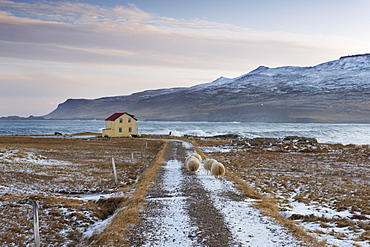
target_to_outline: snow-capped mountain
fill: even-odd
[[[299,67],[291,66],[272,68],[262,66],[244,75],[234,78],[221,77],[214,81],[187,88],[175,88],[145,91],[127,96],[109,97],[92,100],[70,99],[59,105],[57,109],[44,117],[49,118],[104,118],[113,112],[122,111],[130,112],[142,120],[172,120],[195,121],[258,121],[281,122],[370,122],[370,54],[344,56],[339,59],[310,67]]]

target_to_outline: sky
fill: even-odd
[[[215,80],[221,76],[234,78],[247,73],[261,65],[270,67],[293,66],[312,66],[348,55],[370,53],[370,39],[368,11],[370,7],[370,0],[278,0],[186,0],[143,0],[17,1],[0,0],[0,116],[42,116],[51,112],[61,103],[70,98],[82,98],[91,99],[110,96],[128,95],[140,91],[164,88],[187,87]]]

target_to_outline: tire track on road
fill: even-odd
[[[223,246],[302,246],[300,242],[295,239],[285,230],[279,226],[274,224],[270,218],[263,216],[251,206],[250,200],[237,192],[232,183],[223,179],[216,179],[212,176],[207,175],[202,166],[195,176],[189,172],[184,164],[185,158],[194,151],[193,145],[187,142],[176,140],[170,142],[165,153],[164,164],[157,174],[156,182],[152,184],[147,195],[147,205],[141,213],[141,222],[135,225],[132,229],[130,241],[130,246]]]
[[[171,141],[168,146],[165,156],[165,163],[158,173],[157,181],[151,186],[147,196],[148,203],[145,208],[141,213],[141,222],[133,227],[129,241],[131,246],[231,246],[230,242],[232,238],[231,234],[223,220],[223,216],[213,205],[209,197],[208,192],[204,189],[196,175],[190,174],[183,163],[187,154],[195,150],[185,148],[182,141]]]

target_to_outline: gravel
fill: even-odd
[[[273,220],[260,214],[255,208],[251,207],[252,200],[241,195],[233,188],[232,183],[222,178],[217,179],[207,173],[201,166],[196,175],[192,175],[186,168],[184,164],[185,157],[194,151],[193,147],[187,143],[179,141],[171,141],[165,156],[165,163],[158,174],[157,180],[151,187],[146,198],[148,202],[145,208],[141,213],[141,222],[131,227],[128,243],[132,246],[298,246],[302,244],[279,225],[274,224]]]

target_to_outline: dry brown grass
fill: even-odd
[[[31,204],[33,200],[37,200],[40,206],[39,211],[41,244],[75,246],[81,242],[83,232],[90,226],[96,222],[105,219],[115,213],[117,209],[126,204],[131,204],[134,196],[128,196],[130,191],[137,189],[134,193],[140,193],[142,181],[153,166],[153,161],[164,142],[155,140],[119,138],[115,139],[93,138],[89,139],[77,138],[18,137],[2,136],[0,140],[0,196],[1,211],[0,224],[3,228],[0,232],[1,246],[9,246],[13,244],[17,246],[32,245],[33,229],[31,213],[32,209]],[[89,200],[78,199],[78,194],[92,195],[96,193],[112,193],[121,192],[118,196]],[[119,181],[119,185],[114,185],[111,164],[112,156],[115,160]]]
[[[296,223],[303,222],[313,222],[329,228],[328,221],[332,225],[345,229],[359,232],[366,235],[370,224],[369,215],[369,208],[366,202],[370,200],[370,192],[368,188],[370,181],[369,151],[367,147],[358,148],[354,145],[324,144],[316,150],[303,149],[299,151],[292,151],[288,149],[280,149],[272,150],[268,147],[248,147],[242,139],[238,141],[195,138],[194,142],[201,147],[224,147],[232,150],[228,152],[208,152],[203,155],[219,160],[227,167],[227,178],[235,182],[237,188],[246,196],[257,199],[256,207],[261,209],[261,212],[276,219],[279,223],[292,230],[296,236],[317,246],[325,246],[325,242],[320,242],[311,236],[309,231],[301,227]],[[288,209],[291,201],[301,202],[307,205],[315,205],[319,207],[329,208],[338,212],[347,211],[355,215],[351,218],[336,217],[332,218],[302,215],[293,215],[289,218],[282,217],[282,212]],[[343,239],[345,234],[336,232],[335,237]],[[326,233],[322,232],[320,236],[325,237]]]
[[[128,232],[128,227],[139,220],[139,212],[145,204],[145,196],[149,186],[155,179],[156,173],[163,162],[164,141],[154,140],[120,138],[116,139],[93,138],[89,139],[30,137],[0,137],[0,223],[3,228],[0,232],[1,246],[9,246],[9,242],[18,245],[31,245],[33,236],[32,229],[31,204],[33,200],[39,201],[40,209],[41,242],[56,245],[63,243],[67,246],[74,246],[81,241],[84,231],[94,223],[112,217],[110,225],[102,232],[86,240],[89,246],[125,246]],[[332,231],[333,226],[348,229],[358,235],[352,241],[364,241],[370,244],[370,210],[367,202],[370,201],[369,150],[365,148],[360,149],[352,145],[330,145],[317,151],[305,149],[301,152],[282,149],[273,151],[265,148],[253,148],[245,146],[242,141],[218,140],[194,138],[195,150],[204,157],[209,156],[223,163],[227,169],[226,175],[245,196],[256,199],[256,207],[293,232],[297,237],[314,246],[325,246],[325,242],[319,242],[309,234],[323,236],[330,234],[339,239],[344,239],[349,236],[342,232]],[[292,201],[301,202],[307,205],[321,206],[340,212],[350,212],[353,216],[349,218],[342,217],[328,218],[324,216],[294,214],[287,218],[282,215],[288,210]],[[78,194],[111,193],[120,192],[119,196],[96,200],[82,200],[76,198]],[[231,152],[219,152],[203,153],[201,147],[233,147]],[[115,159],[120,183],[116,187],[113,183],[111,164],[111,157]],[[306,222],[317,223],[322,229],[309,232],[299,225]],[[134,153],[134,160],[130,159]]]
[[[121,204],[116,215],[113,217],[112,221],[106,229],[100,234],[93,237],[89,239],[88,244],[90,246],[121,246],[125,245],[130,246],[130,244],[125,242],[128,237],[128,228],[139,221],[139,212],[142,208],[146,202],[145,196],[149,187],[154,181],[156,177],[157,173],[164,161],[163,157],[168,145],[168,142],[165,142],[161,149],[155,158],[151,163],[148,169],[143,172],[137,184],[135,184],[135,190],[125,202]]]

